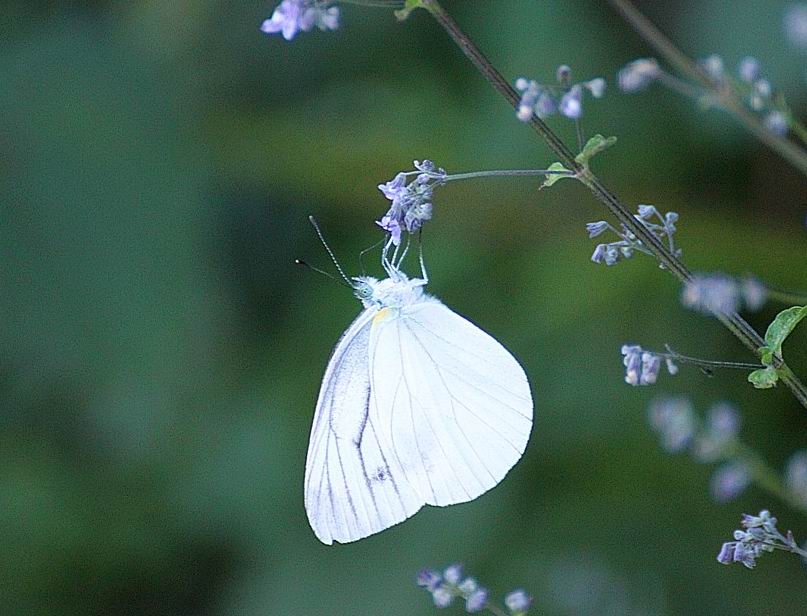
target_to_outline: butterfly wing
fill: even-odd
[[[397,479],[414,488],[420,501],[441,506],[472,500],[499,483],[524,452],[531,431],[533,404],[526,375],[514,357],[495,339],[433,298],[425,298],[420,302],[400,308],[381,310],[375,317],[369,336],[370,395],[368,419],[382,443],[387,443],[386,459],[395,461],[404,474]]]
[[[323,543],[354,541],[380,531],[404,520],[419,510],[425,502],[403,480],[403,473],[396,459],[389,455],[388,446],[382,441],[377,427],[369,412],[371,394],[368,368],[370,333],[378,308],[370,308],[361,313],[340,339],[330,359],[321,387],[311,433],[306,463],[304,494],[305,507],[312,529]]]

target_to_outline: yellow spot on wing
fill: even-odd
[[[380,310],[373,318],[373,325],[377,324],[381,321],[391,316],[391,310],[388,306]]]

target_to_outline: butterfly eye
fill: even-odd
[[[373,290],[372,286],[365,281],[359,281],[354,284],[354,293],[358,299],[363,300],[370,300],[373,295]]]

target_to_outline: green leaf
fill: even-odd
[[[807,316],[807,306],[794,306],[780,312],[769,326],[766,332],[765,337],[766,347],[773,353],[781,357],[782,345],[784,341],[789,335],[800,321]]]
[[[749,382],[753,384],[755,388],[762,389],[770,388],[775,386],[779,378],[775,368],[769,366],[763,369],[759,369],[752,372],[747,377]]]
[[[549,171],[562,171],[567,173],[547,174],[545,179],[541,186],[541,188],[553,186],[552,185],[561,179],[568,178],[573,179],[576,177],[568,173],[570,170],[566,169],[560,162],[554,162],[546,169]]]
[[[419,8],[423,8],[421,0],[406,0],[404,4],[403,8],[399,9],[394,12],[396,18],[400,21],[406,20],[411,12]]]
[[[767,346],[763,346],[758,349],[760,356],[761,363],[766,366],[773,366],[773,350]]]
[[[583,149],[575,158],[577,162],[586,167],[592,157],[616,143],[617,137],[613,136],[606,138],[600,134],[596,134],[588,140]]]

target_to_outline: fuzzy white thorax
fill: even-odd
[[[386,307],[401,307],[433,299],[424,292],[425,280],[418,278],[410,279],[400,271],[394,270],[394,276],[380,280],[373,277],[362,276],[353,278],[355,294],[361,301],[365,309],[373,306]]]

